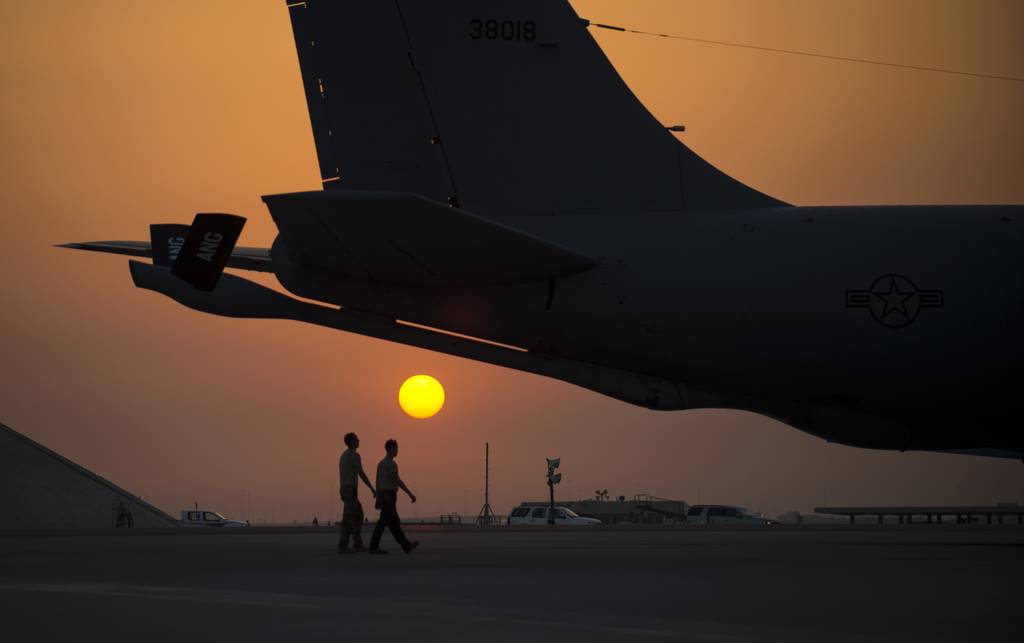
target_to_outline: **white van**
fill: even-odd
[[[742,507],[719,505],[692,505],[686,514],[686,522],[690,524],[728,524],[769,525],[772,521],[759,514],[754,513]]]
[[[521,505],[512,510],[507,521],[510,526],[523,525],[548,525],[549,505]],[[602,524],[598,519],[580,516],[568,508],[560,506],[554,506],[555,525],[587,525]]]

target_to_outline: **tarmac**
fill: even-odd
[[[224,641],[528,641],[543,640],[603,642],[661,640],[716,642],[775,641],[1000,641],[1024,639],[1020,610],[1024,572],[1024,529],[1014,526],[945,525],[823,526],[747,528],[677,527],[515,528],[409,527],[410,536],[421,541],[419,550],[404,556],[386,534],[387,556],[337,555],[334,529],[157,530],[133,533],[108,531],[83,534],[0,535],[0,616],[4,641]]]

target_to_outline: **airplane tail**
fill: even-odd
[[[171,273],[200,290],[208,292],[214,290],[233,253],[234,248],[246,220],[240,216],[222,213],[199,213],[195,217],[184,238],[171,267]]]
[[[442,3],[411,0],[310,0],[288,3],[324,187],[411,192],[483,215],[620,212],[754,208],[786,205],[727,176],[677,141],[640,103],[618,75],[571,6],[565,0],[450,0]]]
[[[151,251],[154,264],[168,267],[173,266],[188,234],[190,226],[186,224],[150,224]]]

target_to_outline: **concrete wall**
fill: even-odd
[[[115,527],[115,504],[126,503],[136,528],[172,527],[177,524],[172,517],[101,477],[89,471],[0,423],[0,530],[65,528],[74,529]]]

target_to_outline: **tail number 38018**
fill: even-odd
[[[476,18],[470,20],[468,24],[468,34],[470,39],[479,40],[525,41],[530,42],[536,40],[536,25],[534,21],[485,19]]]

